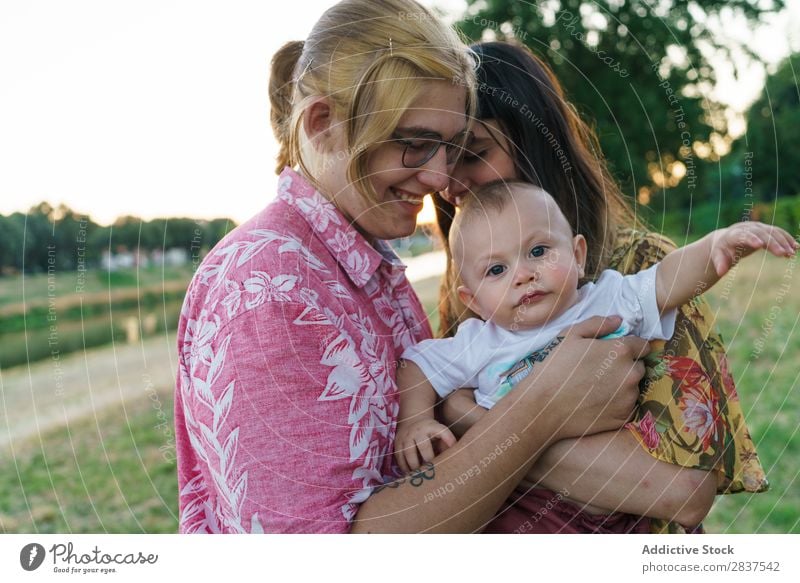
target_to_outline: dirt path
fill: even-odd
[[[124,401],[149,399],[153,391],[163,395],[173,389],[176,370],[176,348],[174,332],[132,344],[119,344],[38,362],[27,367],[21,366],[0,372],[0,451],[5,451],[12,442],[34,438],[56,427],[100,411],[110,405]]]

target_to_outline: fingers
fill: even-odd
[[[622,319],[618,316],[603,317],[596,316],[578,323],[563,331],[563,334],[576,335],[583,338],[598,338],[612,333],[617,330],[622,323]]]
[[[442,451],[455,445],[457,441],[456,437],[454,435],[449,428],[443,425],[443,429],[434,437],[444,446],[441,450]]]
[[[449,428],[437,422],[431,420],[425,423],[415,426],[410,429],[404,429],[396,440],[396,451],[395,455],[398,468],[406,474],[418,468],[425,462],[432,462],[437,454],[434,448],[433,440],[437,440],[441,452],[454,445],[457,441],[454,435]]]
[[[406,461],[405,456],[405,449],[398,449],[395,453],[395,458],[398,468],[404,473],[408,473],[410,470]]]
[[[435,457],[433,446],[431,439],[426,436],[416,442],[416,448],[419,452],[421,456],[423,462],[428,462],[432,461]],[[417,464],[413,469],[415,469],[422,464]]]
[[[763,248],[777,256],[792,257],[800,246],[787,231],[779,227],[753,221],[739,224],[733,226],[734,241],[737,246],[749,248],[753,250]]]
[[[418,455],[416,442],[410,441],[408,445],[403,449],[403,453],[406,463],[406,467],[401,469],[407,473],[417,468],[421,465]]]
[[[626,336],[616,340],[622,345],[627,348],[633,360],[638,360],[643,358],[652,351],[650,342],[636,336]]]

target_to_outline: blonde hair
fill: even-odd
[[[343,0],[325,12],[316,24],[307,40],[287,43],[273,56],[270,84],[271,118],[274,133],[280,144],[276,173],[280,173],[285,166],[299,166],[308,178],[315,180],[301,156],[300,132],[303,110],[318,96],[329,98],[335,116],[346,124],[347,178],[365,196],[374,201],[378,198],[367,178],[367,156],[381,143],[388,139],[406,110],[421,93],[423,80],[445,80],[462,86],[467,95],[467,117],[472,119],[475,106],[475,64],[470,51],[454,31],[426,9],[412,0]]]

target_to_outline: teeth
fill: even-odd
[[[415,204],[422,204],[423,202],[424,196],[418,196],[412,195],[403,191],[394,190],[395,195],[401,200]]]

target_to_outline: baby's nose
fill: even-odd
[[[516,278],[517,284],[525,284],[529,283],[538,279],[538,270],[523,266],[518,268],[516,274]]]

